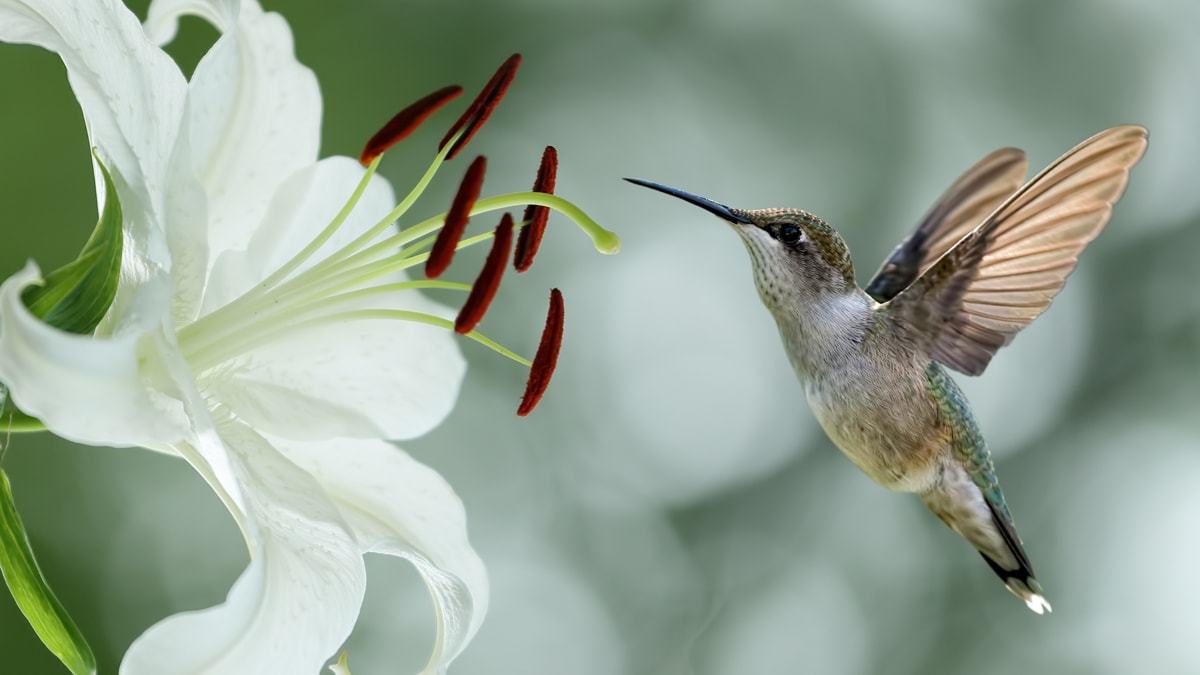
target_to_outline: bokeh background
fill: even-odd
[[[318,74],[325,96],[324,154],[356,154],[363,140],[396,109],[449,82],[477,89],[509,52],[527,56],[515,87],[473,146],[492,160],[486,193],[528,188],[543,144],[555,144],[562,158],[558,189],[624,238],[620,256],[601,257],[565,219],[555,219],[534,271],[508,281],[482,329],[506,344],[533,353],[550,285],[562,287],[568,303],[567,343],[550,395],[528,420],[512,415],[526,374],[511,363],[464,341],[471,367],[458,408],[436,432],[405,447],[448,477],[467,505],[473,542],[491,570],[490,616],[453,673],[683,674],[1200,673],[1200,489],[1200,295],[1194,286],[1200,236],[1200,5],[1191,0],[964,3],[953,0],[707,0],[468,0],[377,2],[271,2],[294,26],[298,55]],[[1152,142],[1106,232],[1092,245],[1054,307],[998,355],[982,378],[960,377],[992,446],[1013,514],[1056,612],[1037,618],[1006,592],[981,559],[910,496],[888,493],[856,471],[817,429],[751,282],[748,259],[735,235],[709,215],[618,180],[628,175],[662,181],[742,207],[798,206],[820,214],[845,234],[864,280],[958,173],[995,147],[1026,148],[1034,171],[1098,130],[1126,121],[1148,125]],[[104,672],[113,672],[128,642],[166,614],[219,603],[247,561],[234,521],[186,464],[146,451],[80,447],[42,435],[13,437],[5,462],[42,565],[96,649]],[[72,258],[95,222],[91,172],[81,117],[56,57],[34,48],[0,45],[0,275],[12,274],[31,256],[50,269]],[[434,635],[429,602],[417,575],[398,561],[371,559],[368,599],[348,647],[355,674],[413,672],[423,664]],[[0,593],[3,672],[60,672],[6,596]],[[436,122],[384,163],[384,174],[404,185],[422,168],[442,126]],[[189,71],[215,34],[192,20],[170,50]],[[459,167],[451,170],[424,209],[434,214],[448,203]],[[470,281],[479,257],[458,263],[451,273]]]

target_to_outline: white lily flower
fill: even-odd
[[[59,436],[89,445],[149,448],[182,456],[205,478],[235,516],[250,549],[250,564],[220,606],[168,617],[134,641],[121,666],[122,673],[315,673],[334,655],[354,626],[365,590],[364,552],[408,558],[425,578],[437,616],[437,639],[426,672],[441,672],[476,633],[488,605],[485,567],[468,542],[463,504],[440,476],[386,441],[420,436],[444,419],[454,403],[466,367],[450,331],[397,317],[447,316],[450,310],[425,298],[395,269],[374,276],[368,290],[353,278],[338,286],[317,288],[332,272],[317,276],[327,256],[389,218],[395,204],[389,185],[348,157],[317,159],[321,100],[315,76],[295,59],[287,23],[252,0],[154,0],[145,27],[117,0],[0,0],[0,40],[40,45],[61,55],[86,121],[91,143],[112,173],[124,211],[125,251],[117,297],[95,336],[68,335],[34,319],[21,301],[21,290],[40,280],[34,263],[0,285],[0,377],[18,406]],[[182,14],[199,14],[222,32],[189,81],[158,44],[170,40]],[[307,257],[293,258],[323,231],[333,235]],[[291,282],[291,295],[263,282]],[[278,269],[294,259],[293,269],[278,277]]]

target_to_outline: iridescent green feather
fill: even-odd
[[[953,447],[975,484],[996,510],[1011,524],[1012,519],[1000,488],[986,443],[976,423],[963,393],[941,365],[932,361],[926,369],[927,385],[937,403],[943,421],[950,429]]]

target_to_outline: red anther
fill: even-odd
[[[445,224],[435,240],[426,263],[425,272],[427,278],[438,278],[450,265],[458,243],[468,223],[470,212],[479,196],[486,168],[486,158],[481,155],[474,160],[467,170],[445,219]]]
[[[461,151],[486,121],[509,87],[521,62],[521,54],[513,54],[502,64],[469,107],[455,123],[439,144],[438,148],[439,152],[460,129],[466,129],[447,155],[447,160],[452,159]]]
[[[555,368],[562,341],[564,322],[564,314],[562,293],[555,287],[551,291],[549,308],[545,328],[536,354],[533,361],[523,397],[517,412],[518,416],[527,416],[536,406],[546,391]]]
[[[514,221],[510,213],[505,213],[495,231],[493,237],[493,244],[485,263],[458,315],[455,324],[455,332],[466,335],[476,327],[486,312],[498,289],[511,250]]]
[[[531,205],[526,208],[523,217],[526,224],[519,232],[514,259],[514,267],[519,272],[525,272],[530,268],[539,249],[545,230],[550,211],[548,207]],[[552,146],[546,146],[532,191],[549,194],[554,194],[558,161],[556,149]]]
[[[402,110],[389,120],[365,145],[360,155],[360,163],[365,166],[391,147],[411,134],[431,115],[447,103],[460,95],[464,91],[460,86],[452,85],[439,90],[428,95]]]

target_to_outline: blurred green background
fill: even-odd
[[[555,219],[534,271],[508,281],[481,329],[508,345],[533,353],[550,285],[563,288],[568,310],[564,356],[547,399],[528,420],[513,416],[526,373],[474,344],[462,344],[472,365],[457,410],[436,432],[405,447],[448,477],[467,504],[473,542],[490,569],[493,587],[489,617],[453,673],[683,674],[1200,673],[1200,574],[1200,296],[1192,286],[1200,243],[1200,5],[1189,0],[966,3],[950,0],[707,1],[379,0],[353,3],[273,2],[295,29],[298,57],[317,72],[326,98],[323,153],[356,155],[364,139],[396,109],[449,82],[476,90],[509,52],[527,56],[514,88],[472,148],[492,160],[485,194],[528,188],[543,145],[555,144],[562,158],[558,190],[624,238],[620,256],[600,257],[564,219]],[[989,439],[1014,516],[1055,612],[1038,618],[1010,596],[979,557],[911,497],[879,489],[841,457],[816,426],[751,282],[748,259],[735,235],[711,216],[618,180],[628,175],[661,181],[740,207],[798,206],[823,216],[846,236],[863,282],[958,173],[996,147],[1026,148],[1034,171],[1105,126],[1128,122],[1149,126],[1151,145],[1104,235],[1089,248],[1062,296],[976,379],[960,377]],[[44,569],[97,651],[104,672],[113,672],[129,641],[166,614],[220,603],[247,559],[233,519],[186,464],[147,451],[81,447],[38,434],[12,437],[5,464]],[[92,177],[83,123],[57,57],[34,48],[0,45],[0,276],[10,275],[32,257],[48,270],[72,258],[95,222]],[[398,561],[371,559],[367,604],[348,646],[355,674],[417,671],[434,636],[429,602],[417,575]],[[0,594],[3,672],[60,672],[5,594]],[[386,160],[383,172],[403,187],[421,170],[448,114]],[[189,71],[216,33],[192,20],[170,50]],[[422,214],[444,209],[461,166],[444,177]],[[468,281],[477,267],[474,259],[451,272]]]

